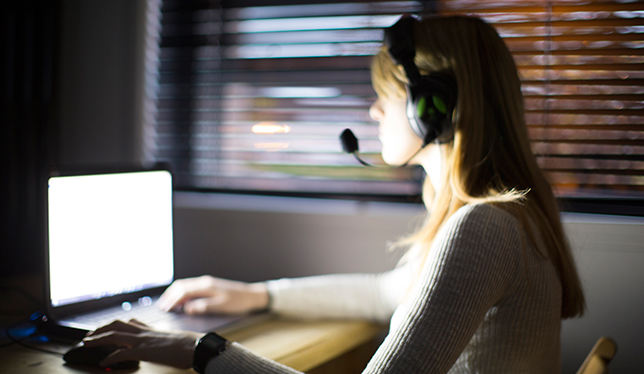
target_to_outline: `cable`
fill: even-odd
[[[0,348],[9,346],[15,344],[17,339],[12,337],[8,332],[11,328],[19,324],[29,320],[33,314],[30,314],[30,316],[24,318],[12,323],[5,327],[4,334],[11,340],[7,343],[0,344]],[[30,336],[26,336],[18,340],[22,341],[26,339]]]
[[[5,347],[9,346],[13,344],[17,344],[25,348],[37,351],[60,356],[64,356],[64,353],[46,349],[32,346],[27,344],[23,343],[23,341],[32,337],[37,331],[34,326],[34,330],[26,336],[20,339],[16,338],[10,334],[10,330],[13,328],[26,321],[32,322],[35,316],[39,316],[41,313],[37,312],[26,318],[13,323],[7,326],[4,331],[6,335],[12,342],[0,345],[0,347]]]

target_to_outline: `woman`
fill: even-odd
[[[575,266],[563,232],[555,199],[531,152],[525,122],[520,84],[512,56],[494,29],[479,19],[466,17],[398,21],[409,26],[413,63],[425,78],[436,74],[454,95],[455,101],[450,106],[448,95],[434,99],[434,110],[445,113],[447,129],[440,120],[435,134],[421,134],[409,124],[421,120],[408,113],[408,96],[415,96],[414,68],[392,49],[383,48],[374,59],[371,75],[378,99],[369,110],[373,119],[379,122],[383,158],[389,165],[420,164],[428,174],[423,197],[430,213],[423,227],[400,243],[410,247],[404,264],[385,274],[326,276],[248,284],[206,277],[176,281],[161,298],[159,305],[167,310],[182,307],[186,313],[230,312],[235,313],[268,308],[278,313],[317,317],[356,317],[391,322],[389,334],[364,371],[368,373],[497,373],[502,372],[551,373],[560,371],[560,320],[584,314],[584,299]],[[158,333],[134,321],[129,323],[116,322],[91,333],[86,339],[86,345],[115,344],[127,347],[105,360],[105,365],[124,360],[150,360],[180,367],[191,367],[197,333]],[[256,356],[235,342],[202,367],[208,373],[295,372],[287,367]],[[424,113],[426,104],[414,98],[413,109]]]

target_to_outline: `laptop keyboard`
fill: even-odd
[[[160,322],[169,321],[177,317],[172,313],[170,313],[159,310],[156,306],[151,305],[149,306],[133,306],[130,310],[126,310],[123,308],[114,308],[104,311],[80,316],[75,319],[77,322],[91,325],[100,326],[107,324],[117,319],[127,321],[131,319],[135,319],[147,324],[155,324]]]
[[[154,298],[144,297],[135,302],[125,302],[120,306],[67,318],[58,322],[62,325],[83,330],[93,330],[117,320],[126,321],[136,319],[155,328],[165,331],[177,331],[175,330],[202,332],[211,331],[225,327],[244,319],[248,321],[256,321],[270,314],[261,314],[257,316],[236,315],[232,316],[210,315],[206,316],[198,315],[187,315],[183,313],[165,312],[157,308],[154,304]]]

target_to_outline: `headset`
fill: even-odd
[[[452,116],[457,100],[457,84],[455,79],[452,75],[442,72],[435,72],[428,75],[422,75],[414,62],[415,52],[415,46],[413,36],[413,24],[419,21],[410,16],[403,16],[393,25],[385,30],[383,41],[394,63],[402,65],[409,82],[406,86],[407,97],[406,114],[413,132],[422,140],[422,146],[407,161],[398,167],[403,167],[431,142],[446,143],[452,140],[454,135]],[[361,159],[358,155],[358,142],[356,137],[349,129],[345,129],[340,138],[344,152],[351,153],[362,165],[373,166]]]
[[[435,72],[428,75],[421,75],[414,62],[415,52],[415,46],[413,36],[413,24],[418,22],[414,17],[404,16],[392,26],[385,30],[384,42],[393,61],[397,64],[402,65],[409,82],[406,86],[407,96],[407,104],[406,113],[414,133],[423,140],[423,147],[436,140],[440,143],[445,143],[451,141],[454,133],[452,121],[452,115],[457,101],[457,86],[456,81],[449,73]]]

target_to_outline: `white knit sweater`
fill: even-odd
[[[408,265],[383,274],[333,275],[272,281],[267,284],[273,301],[272,310],[281,314],[317,318],[363,318],[379,321],[391,319],[390,332],[365,369],[365,373],[560,373],[560,338],[561,286],[552,263],[540,257],[528,241],[524,230],[515,218],[503,210],[484,204],[465,206],[455,213],[440,231],[417,279],[409,290],[414,271]],[[297,373],[294,370],[256,355],[235,342],[222,354],[209,362],[206,373]]]

